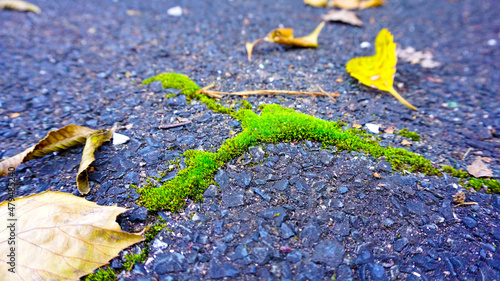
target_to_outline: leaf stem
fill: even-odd
[[[408,102],[401,96],[400,95],[393,87],[390,87],[389,92],[397,99],[406,106],[411,109],[417,111],[417,108],[412,105]]]

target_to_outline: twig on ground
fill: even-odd
[[[299,91],[277,90],[259,90],[249,91],[231,92],[231,93],[216,91],[208,90],[215,86],[213,84],[198,90],[198,93],[204,94],[210,97],[215,98],[222,98],[223,95],[234,95],[239,96],[256,95],[279,94],[297,95],[320,96],[327,96],[331,98],[336,101],[333,97],[338,97],[341,95],[337,92],[333,93],[328,93],[324,91],[318,86],[321,92],[303,92]]]
[[[187,121],[187,122],[178,123],[174,124],[164,124],[159,126],[158,128],[161,129],[168,129],[182,126],[192,123],[191,121]]]

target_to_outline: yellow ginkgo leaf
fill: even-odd
[[[269,33],[265,38],[256,40],[252,43],[246,43],[246,48],[248,55],[249,62],[251,58],[253,47],[260,42],[264,41],[286,45],[298,47],[311,48],[318,48],[318,37],[325,23],[321,22],[315,29],[312,33],[306,36],[301,37],[297,38],[294,37],[294,32],[292,28],[282,28],[276,29]]]
[[[315,7],[325,7],[327,4],[327,0],[304,0],[304,4],[309,5]]]
[[[393,81],[396,70],[397,57],[396,52],[396,45],[393,41],[393,37],[387,29],[382,29],[379,33],[375,41],[375,45],[376,55],[369,57],[364,57],[354,58],[349,61],[346,66],[346,70],[350,75],[359,80],[362,84],[376,88],[381,90],[390,92],[392,95],[406,106],[413,110],[418,110],[403,98],[399,94],[393,87]]]
[[[330,0],[327,4],[327,6],[331,7],[335,7],[343,9],[351,10],[358,9],[363,9],[380,6],[385,4],[384,0]]]
[[[368,0],[366,1],[361,1],[359,5],[359,9],[363,9],[380,6],[384,5],[386,3],[382,0]]]
[[[357,9],[359,8],[360,4],[360,0],[333,0],[328,3],[328,6],[333,7],[350,10]]]

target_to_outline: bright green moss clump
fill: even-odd
[[[409,131],[405,128],[404,127],[401,131],[400,129],[398,133],[397,131],[397,134],[410,139],[414,141],[419,141],[421,140],[420,135],[414,132],[410,131]]]
[[[117,276],[116,275],[112,269],[108,267],[106,270],[102,268],[99,269],[96,273],[90,274],[86,277],[85,276],[85,281],[112,281],[116,280]]]
[[[193,150],[189,150],[184,153],[186,160],[187,167],[179,171],[176,177],[160,186],[148,185],[138,191],[141,195],[139,203],[152,210],[159,210],[166,209],[172,211],[180,209],[184,204],[186,197],[201,201],[204,190],[211,184],[215,184],[214,175],[224,164],[247,151],[249,147],[262,143],[273,143],[306,140],[311,140],[322,142],[324,146],[335,146],[340,150],[365,152],[376,158],[383,156],[392,164],[393,169],[401,171],[420,172],[429,175],[440,175],[441,171],[433,166],[431,162],[423,157],[403,149],[390,147],[381,147],[376,139],[360,130],[354,129],[343,130],[341,123],[325,121],[305,114],[298,113],[291,109],[284,108],[275,104],[260,106],[261,112],[260,116],[247,107],[236,112],[219,104],[212,99],[196,92],[201,89],[186,76],[173,73],[164,74],[145,80],[144,85],[154,81],[161,81],[164,88],[173,88],[182,89],[184,94],[190,99],[195,98],[207,104],[207,107],[223,113],[227,113],[241,122],[243,131],[231,139],[227,139],[215,153]],[[415,137],[416,133],[406,135]]]
[[[489,180],[485,179],[474,178],[470,178],[468,183],[467,183],[466,187],[470,188],[474,188],[475,190],[479,190],[483,188],[483,187],[487,187],[489,192],[500,194],[500,181],[499,181],[492,179]]]
[[[232,110],[219,104],[214,100],[202,94],[199,94],[200,87],[185,75],[174,73],[163,73],[145,80],[143,82],[144,85],[147,85],[155,81],[160,81],[163,88],[180,89],[185,96],[186,94],[187,100],[197,99],[206,104],[208,108],[217,112],[229,114]]]
[[[447,165],[442,167],[442,170],[448,174],[454,177],[460,178],[461,179],[465,179],[469,178],[469,173],[461,170],[457,170],[454,168],[450,166]]]

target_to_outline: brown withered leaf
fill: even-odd
[[[114,132],[113,128],[110,130],[101,130],[89,136],[86,140],[85,146],[82,153],[82,159],[79,168],[76,181],[78,189],[81,194],[85,195],[90,191],[90,187],[88,181],[88,169],[91,163],[95,160],[94,153],[96,149],[100,147],[103,143],[111,140]]]
[[[97,132],[96,130],[86,127],[75,125],[68,125],[64,127],[50,132],[45,137],[35,145],[16,155],[1,162],[0,163],[0,178],[8,174],[10,168],[15,168],[20,164],[30,160],[45,156],[51,153],[61,151],[74,146],[85,142],[88,136]]]
[[[326,7],[328,1],[326,0],[304,0],[304,4],[309,5],[315,7]]]
[[[321,17],[325,21],[332,21],[341,22],[356,26],[361,26],[364,24],[363,23],[360,19],[356,13],[344,9],[340,10],[332,10],[330,11],[326,14]]]
[[[471,165],[467,166],[467,170],[469,174],[477,178],[488,177],[493,177],[493,173],[491,169],[483,162],[481,156],[477,156],[476,158]]]
[[[5,9],[13,10],[17,11],[26,12],[32,12],[38,14],[41,12],[41,9],[37,6],[28,2],[19,0],[0,0],[0,10]]]
[[[318,48],[318,37],[325,23],[321,22],[315,29],[313,32],[308,35],[301,37],[296,38],[294,35],[294,32],[292,28],[282,28],[276,29],[269,33],[265,38],[259,39],[251,43],[246,43],[246,48],[248,55],[248,60],[251,61],[252,52],[255,45],[263,41],[275,43],[285,45],[297,47],[310,48]]]
[[[21,280],[77,280],[81,277],[93,272],[97,268],[106,264],[124,249],[143,240],[142,234],[135,234],[124,232],[116,222],[116,217],[128,209],[115,206],[99,206],[95,203],[67,193],[47,191],[42,193],[14,199],[15,206],[16,247],[18,253],[16,257],[16,269],[14,274],[7,271],[10,267],[8,258],[12,245],[7,244],[7,239],[0,240],[0,264],[1,280],[8,276],[8,280],[14,281]],[[11,213],[8,208],[10,203],[6,201],[0,204],[0,220],[6,222],[12,218]],[[10,229],[3,227],[0,231],[0,237],[8,237]]]

